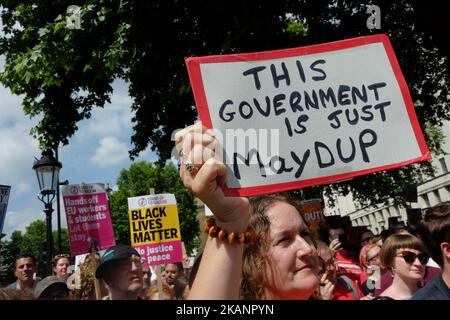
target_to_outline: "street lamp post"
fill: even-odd
[[[112,187],[111,189],[108,182],[107,185],[105,189],[105,191],[108,197],[108,201],[109,199],[109,198],[111,195],[113,191]]]
[[[58,182],[58,187],[56,191],[57,205],[57,221],[58,241],[58,247],[57,245],[58,250],[57,253],[60,254],[62,253],[62,246],[61,227],[60,207],[60,190],[59,186],[63,185],[67,185],[70,183],[69,182],[66,178],[66,180],[62,182]],[[58,160],[57,157],[56,160]]]
[[[58,187],[59,179],[59,171],[62,167],[61,163],[56,160],[53,156],[53,152],[50,150],[45,150],[42,154],[41,159],[35,161],[33,165],[33,170],[35,170],[40,190],[38,197],[39,200],[44,203],[44,211],[46,215],[46,234],[47,239],[46,258],[46,271],[49,276],[51,273],[51,263],[53,247],[52,228],[51,224],[53,208],[52,207],[52,203],[56,195],[56,191]]]

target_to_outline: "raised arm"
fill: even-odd
[[[235,197],[226,197],[223,193],[221,187],[226,181],[227,170],[224,164],[217,158],[214,150],[217,145],[212,131],[199,123],[179,131],[175,136],[177,149],[180,154],[180,176],[186,188],[205,203],[215,215],[217,226],[230,232],[242,232],[247,229],[249,213],[249,202],[247,198]],[[212,300],[227,299],[238,299],[242,272],[243,250],[243,245],[237,243],[233,244],[208,236],[206,242],[198,272],[190,292],[188,299],[208,299]],[[186,170],[192,165],[192,170]]]

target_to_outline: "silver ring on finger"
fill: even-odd
[[[188,162],[186,162],[185,165],[186,170],[190,173],[192,173],[197,169],[192,163]]]

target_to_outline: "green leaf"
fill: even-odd
[[[86,64],[83,69],[83,73],[86,73],[87,71],[92,69],[91,65],[90,64]]]

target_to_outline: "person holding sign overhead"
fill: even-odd
[[[334,182],[432,159],[416,117],[413,103],[390,41],[387,35],[374,35],[303,47],[259,52],[185,58],[199,117],[206,127],[198,124],[177,132],[175,139],[182,162],[180,175],[186,187],[204,202],[214,213],[216,220],[207,220],[204,229],[209,235],[198,274],[189,298],[234,299],[240,297],[252,299],[306,299],[311,297],[319,282],[317,275],[317,255],[306,224],[296,204],[280,196],[261,196],[251,199],[247,197]]]
[[[215,219],[207,220],[204,228],[208,235],[197,275],[190,291],[188,299],[309,299],[319,285],[317,252],[312,240],[309,229],[302,217],[296,204],[285,197],[278,195],[266,195],[253,198],[225,196],[221,188],[226,179],[227,170],[222,161],[218,160],[214,151],[215,141],[214,132],[199,123],[179,131],[175,136],[177,149],[181,159],[180,175],[185,186],[205,203],[215,215]]]

